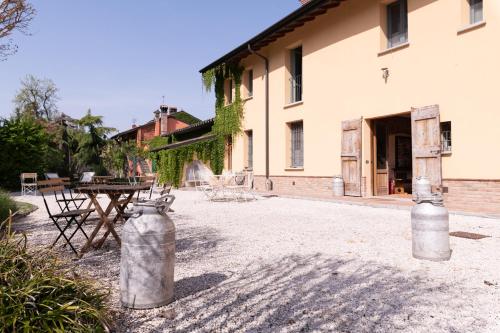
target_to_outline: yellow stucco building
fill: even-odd
[[[317,196],[331,196],[333,175],[343,175],[347,196],[380,196],[395,193],[410,193],[416,176],[428,176],[436,190],[444,192],[446,199],[469,205],[500,206],[500,150],[498,136],[500,129],[499,90],[500,70],[500,0],[311,0],[285,18],[201,70],[203,72],[224,63],[238,63],[245,68],[242,92],[245,102],[242,134],[234,137],[227,167],[233,170],[252,169],[255,176],[255,186],[261,190],[272,185],[272,191],[282,194]],[[226,84],[226,93],[229,97],[231,84]]]

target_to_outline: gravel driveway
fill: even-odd
[[[170,214],[176,225],[175,302],[165,307],[143,311],[124,310],[120,307],[118,296],[119,268],[119,249],[110,237],[101,250],[91,252],[75,263],[79,269],[112,289],[110,303],[118,314],[116,331],[122,332],[418,332],[500,332],[500,220],[460,216],[450,216],[450,230],[482,233],[493,237],[476,240],[451,237],[453,253],[450,262],[436,263],[416,260],[411,257],[411,231],[409,211],[346,205],[317,201],[281,198],[265,198],[246,203],[226,202],[207,203],[198,192],[176,191],[175,212]],[[17,229],[26,231],[32,245],[47,245],[58,234],[48,219],[40,197],[27,197],[22,199],[39,205],[40,209],[17,223]],[[60,249],[62,255],[71,255],[68,251]]]

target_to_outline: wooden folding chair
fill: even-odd
[[[88,236],[83,229],[82,226],[86,219],[95,209],[70,209],[69,203],[73,201],[66,198],[64,192],[65,188],[61,179],[53,179],[51,180],[38,181],[39,191],[42,195],[46,209],[50,219],[51,219],[60,232],[58,236],[52,244],[51,247],[55,246],[62,236],[66,241],[65,245],[69,245],[75,254],[78,255],[78,253],[72,244],[71,241],[79,229],[88,240]],[[54,215],[52,212],[47,201],[47,197],[52,194],[53,194],[56,201],[61,210],[62,211]],[[76,228],[68,238],[65,233],[72,223],[76,224]],[[65,226],[63,224],[65,220]]]

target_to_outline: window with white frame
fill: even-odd
[[[302,46],[300,46],[291,50],[290,51],[290,103],[293,103],[302,101]]]
[[[245,131],[246,137],[246,146],[247,144],[246,151],[246,168],[251,170],[252,168],[253,170],[253,131],[251,130],[247,130],[249,131]]]
[[[253,71],[254,70],[250,69],[247,74],[247,87],[248,97],[253,97]]]
[[[483,1],[481,0],[468,0],[469,8],[469,15],[470,19],[469,23],[472,24],[478,23],[483,21]]]
[[[407,0],[398,0],[394,2],[387,5],[387,29],[388,49],[404,43],[408,42],[408,21]]]
[[[452,122],[449,121],[445,122],[441,122],[440,126],[441,128],[441,144],[442,148],[441,149],[442,153],[451,153],[452,149],[452,144],[451,127],[451,123]]]
[[[291,145],[290,143],[291,151],[291,159],[290,163],[292,168],[302,168],[304,163],[304,151],[303,128],[303,121],[295,122],[290,124],[290,131]]]

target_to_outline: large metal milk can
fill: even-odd
[[[342,176],[338,175],[333,177],[333,196],[336,197],[340,197],[344,196],[345,192],[344,191],[344,182]]]
[[[448,211],[444,206],[441,194],[433,194],[435,195],[419,196],[415,201],[418,203],[413,208],[411,212],[412,234],[412,250],[414,258],[436,261],[442,261],[449,260],[451,255],[449,240],[449,215]]]
[[[171,302],[174,296],[175,231],[174,222],[167,215],[168,209],[176,197],[168,195],[156,200],[145,201],[134,203],[134,209],[132,217],[126,222],[122,230],[120,282],[121,296],[121,302],[124,307],[139,309],[153,308],[165,305]]]
[[[417,177],[412,189],[413,197],[416,200],[418,196],[427,196],[431,195],[431,184],[429,178],[428,178],[424,176],[421,176]]]

